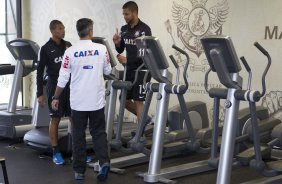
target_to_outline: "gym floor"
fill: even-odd
[[[132,167],[126,168],[126,175],[119,175],[112,173],[109,174],[109,179],[105,182],[101,182],[97,181],[92,168],[87,168],[86,177],[84,181],[75,181],[71,163],[70,162],[62,166],[58,166],[52,163],[51,157],[47,157],[41,158],[38,152],[21,143],[14,144],[9,146],[10,141],[5,139],[0,141],[0,155],[6,157],[6,165],[10,184],[66,184],[77,184],[81,183],[86,184],[100,183],[115,184],[140,184],[144,183],[142,179],[135,176],[135,173],[141,171],[146,171],[148,167],[148,164],[139,165]],[[216,183],[216,171],[211,171],[196,175],[188,176],[176,179],[181,184],[199,184]],[[255,172],[247,167],[240,167],[233,170],[232,174],[231,183],[234,184],[249,181],[249,180],[261,178],[262,177]],[[196,153],[180,156],[176,158],[167,159],[163,161],[163,167],[165,167],[196,161],[207,158],[207,155]],[[1,169],[0,172],[0,183],[4,183]],[[113,151],[112,157],[117,157],[119,154]]]

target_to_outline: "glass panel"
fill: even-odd
[[[9,74],[11,75],[0,75],[0,89],[1,93],[0,98],[0,104],[7,103],[9,102],[9,100],[11,89],[13,77],[13,74]]]
[[[0,3],[0,34],[4,34],[5,32],[5,2],[6,4],[5,0],[1,0]]]
[[[7,28],[9,36],[11,34],[15,34],[17,32],[16,29],[16,5],[15,7],[16,3],[15,0],[13,0],[9,1],[11,0],[7,1],[8,8],[7,9],[7,16],[8,26]]]
[[[1,55],[0,64],[15,64],[15,61],[13,57],[10,52],[6,46],[5,40],[5,36],[0,36],[0,51]],[[15,38],[12,38],[10,35],[11,39],[13,39]]]
[[[13,74],[5,75],[1,75],[1,72],[0,74],[0,89],[1,93],[0,98],[0,104],[4,103],[8,103],[11,90],[12,82],[13,78]],[[0,36],[0,51],[1,55],[0,64],[15,64],[15,61],[13,57],[9,51],[6,46],[6,36],[2,35],[4,36]]]
[[[0,51],[1,55],[0,64],[11,64],[15,66],[16,62],[10,52],[7,48],[5,43],[16,38],[17,34],[16,23],[16,0],[0,0]],[[0,104],[4,103],[8,103],[10,95],[13,79],[14,74],[1,75],[1,72],[0,74],[0,89],[1,93],[0,98]],[[19,95],[17,105],[22,105],[22,92],[20,92]],[[6,15],[5,8],[5,3],[7,3],[7,13]],[[6,16],[7,18],[7,25],[6,22]],[[6,30],[7,28],[7,32],[5,32]]]

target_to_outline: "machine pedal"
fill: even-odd
[[[272,170],[274,170],[280,173],[282,173],[282,160],[280,160],[276,161],[266,162],[267,167]]]
[[[254,147],[249,147],[251,148],[244,150],[246,151],[241,152],[235,156],[238,161],[240,161],[241,164],[245,165],[249,165],[250,161],[255,158],[255,154]],[[271,150],[267,145],[261,145],[260,148],[262,156],[262,157],[266,156],[270,154]]]
[[[164,145],[163,151],[164,153],[179,152],[181,150],[187,150],[187,143],[185,142],[180,141],[176,142],[170,143]]]

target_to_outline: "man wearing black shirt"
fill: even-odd
[[[43,77],[46,67],[46,73],[48,77],[47,82],[46,88],[47,94],[47,101],[51,118],[51,121],[49,127],[49,135],[51,143],[53,150],[53,162],[58,165],[64,164],[64,160],[61,155],[60,151],[58,147],[58,127],[61,117],[67,116],[70,117],[70,113],[69,92],[69,86],[65,88],[63,93],[60,98],[60,105],[58,110],[54,111],[51,106],[52,98],[54,94],[56,87],[62,60],[62,58],[66,49],[71,46],[71,43],[64,40],[63,39],[65,35],[65,28],[62,22],[58,20],[52,20],[49,26],[52,36],[46,44],[41,47],[39,57],[39,61],[37,71],[37,96],[39,105],[44,106],[45,104],[45,98],[43,94]]]
[[[142,36],[151,36],[151,31],[150,27],[143,22],[138,18],[138,7],[136,3],[132,1],[127,1],[123,6],[123,15],[125,20],[127,24],[121,27],[121,34],[116,33],[113,37],[113,41],[115,45],[116,49],[119,54],[117,57],[120,63],[127,66],[126,77],[126,81],[134,82],[135,71],[143,62],[141,58],[137,57],[137,48],[135,42],[135,38]],[[138,121],[140,121],[141,115],[144,108],[144,102],[146,95],[146,91],[143,85],[143,79],[145,74],[145,70],[138,72],[138,77],[137,81],[131,90],[127,92],[126,109],[138,116],[137,117]],[[126,57],[120,54],[126,49]],[[146,82],[150,81],[150,77],[149,75]]]

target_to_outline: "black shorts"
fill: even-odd
[[[142,70],[138,72],[138,75],[136,83],[134,84],[131,90],[127,91],[127,98],[128,100],[131,99],[135,101],[145,101],[146,95],[146,90],[143,81],[146,73],[147,72]],[[135,76],[135,69],[134,71],[130,70],[129,69],[126,73],[126,81],[129,81],[134,82]],[[151,77],[150,73],[149,73],[146,79],[146,83],[151,81]]]
[[[67,84],[59,98],[59,106],[57,111],[55,111],[53,110],[51,105],[52,101],[52,96],[54,95],[56,88],[57,84],[57,80],[48,79],[47,82],[46,88],[47,96],[49,111],[51,117],[70,117],[71,113],[70,103],[69,98],[70,100],[70,94],[69,81]]]

